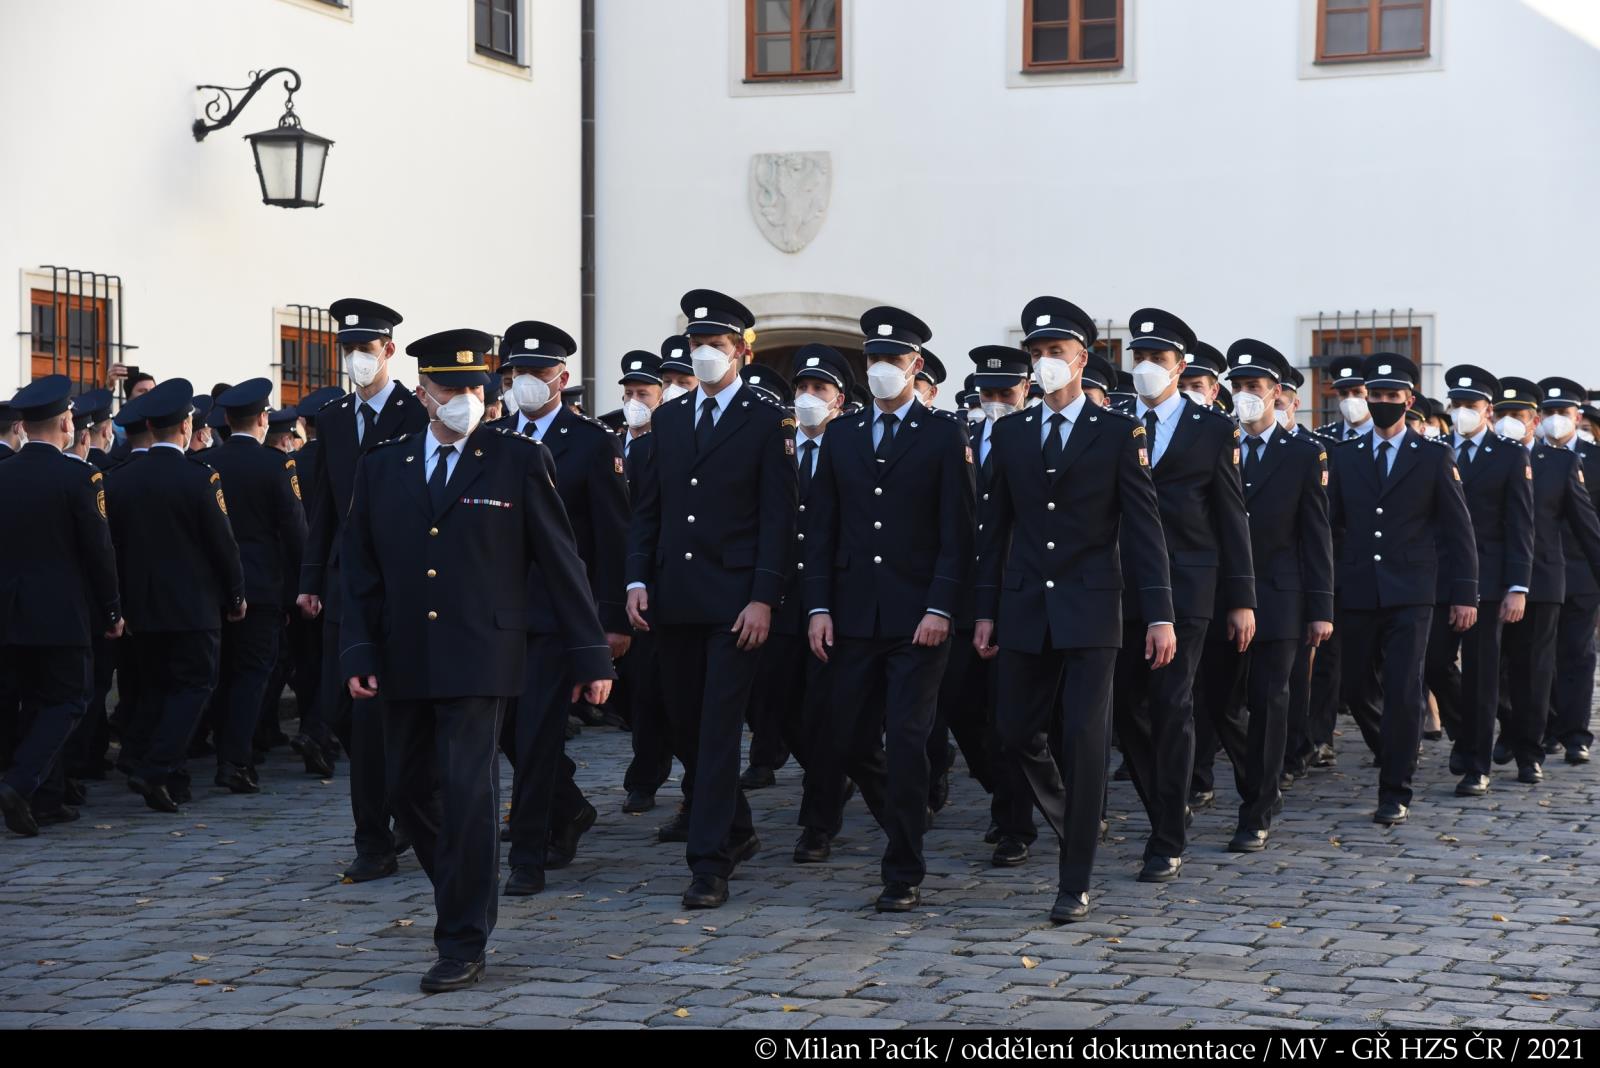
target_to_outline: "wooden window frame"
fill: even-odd
[[[473,32],[474,49],[477,54],[492,60],[520,67],[524,66],[522,34],[526,7],[525,0],[510,0],[510,14],[511,18],[510,37],[511,50],[508,54],[492,46],[496,0],[473,0],[474,27]],[[487,4],[490,14],[489,36],[490,42],[486,43],[478,39],[477,16],[478,10]]]
[[[808,30],[803,27],[801,5],[805,0],[786,0],[790,5],[790,28],[788,33],[757,33],[757,4],[762,0],[745,0],[745,83],[836,81],[843,79],[845,58],[844,5],[849,0],[835,0],[833,27],[821,30]],[[785,72],[762,73],[757,70],[757,43],[760,38],[786,36],[790,39],[790,70]],[[809,35],[829,35],[836,39],[835,66],[827,71],[807,71],[799,69],[803,59],[805,40]]]
[[[1360,53],[1326,54],[1326,23],[1329,12],[1327,0],[1317,0],[1315,62],[1319,64],[1334,64],[1429,58],[1431,54],[1431,40],[1433,9],[1433,0],[1409,0],[1399,9],[1418,8],[1422,11],[1421,44],[1418,49],[1401,51],[1381,51],[1382,18],[1385,5],[1384,0],[1366,0],[1368,19],[1368,51]],[[1348,11],[1356,8],[1344,8],[1337,10]]]
[[[29,367],[30,381],[51,374],[66,374],[73,380],[75,393],[110,386],[110,298],[64,293],[53,293],[48,289],[31,288],[29,298],[30,312]],[[94,337],[88,354],[72,351],[69,325],[71,312],[92,312],[95,326]],[[33,308],[55,309],[48,350],[40,347],[41,339],[32,334]]]
[[[307,394],[327,386],[343,387],[341,359],[336,332],[329,321],[329,329],[304,328],[294,323],[280,323],[278,327],[277,346],[280,406],[285,407],[296,404]],[[320,342],[326,346],[327,362],[320,375],[314,373],[309,363],[308,342]],[[287,343],[296,345],[296,359],[292,362],[284,358]]]
[[[1035,0],[1024,0],[1023,19],[1023,69],[1025,73],[1065,71],[1117,70],[1123,68],[1125,56],[1125,0],[1116,0],[1114,23],[1116,30],[1116,50],[1114,58],[1107,60],[1086,60],[1070,58],[1064,61],[1035,61],[1033,54],[1034,31],[1041,25],[1034,18]],[[1083,0],[1070,0],[1069,18],[1066,24],[1069,31],[1069,57],[1081,55],[1082,7]],[[1045,28],[1061,26],[1060,22],[1045,22]],[[1106,20],[1089,20],[1098,24]]]
[[[1357,342],[1360,347],[1359,355],[1366,356],[1378,351],[1395,351],[1395,340],[1403,339],[1409,342],[1410,353],[1408,357],[1421,369],[1423,365],[1422,355],[1423,327],[1419,324],[1376,327],[1372,326],[1313,329],[1311,333],[1312,360],[1306,376],[1306,388],[1301,390],[1302,412],[1310,417],[1314,427],[1341,418],[1337,407],[1339,393],[1325,373],[1324,361],[1333,357],[1323,351],[1328,342]],[[1309,396],[1313,400],[1311,412],[1306,412],[1304,401]]]

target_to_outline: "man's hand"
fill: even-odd
[[[611,679],[591,681],[574,686],[569,703],[576,703],[581,699],[594,706],[598,707],[604,705],[609,698],[614,683]]]
[[[746,606],[732,626],[731,631],[738,636],[737,647],[742,651],[752,651],[761,647],[767,639],[769,633],[771,620],[771,606],[761,602],[752,601]]]
[[[1177,642],[1174,625],[1164,623],[1148,626],[1146,635],[1145,654],[1151,670],[1157,670],[1170,664],[1176,654]]]
[[[924,614],[913,636],[913,643],[918,646],[936,647],[948,640],[950,632],[950,619],[932,612]]]
[[[997,655],[998,648],[994,641],[995,624],[991,621],[978,621],[975,626],[973,643],[978,655],[985,660],[991,659]]]
[[[1334,628],[1332,622],[1322,621],[1313,621],[1308,623],[1307,627],[1306,644],[1314,649],[1324,642],[1331,639]]]
[[[617,660],[623,657],[628,651],[631,646],[631,636],[608,632],[606,637],[612,659]]]
[[[295,601],[305,619],[314,619],[322,612],[322,599],[316,595],[310,594],[300,594]]]
[[[1514,624],[1521,621],[1524,617],[1526,604],[1526,593],[1520,592],[1507,593],[1501,603],[1500,616],[1501,622]]]
[[[347,678],[347,688],[353,699],[369,699],[377,696],[378,690],[378,681],[376,676],[361,677],[357,676]]]
[[[244,620],[248,611],[248,605],[246,601],[241,599],[238,607],[228,612],[226,618],[228,622],[238,623]]]
[[[810,649],[819,662],[827,663],[829,659],[828,650],[833,646],[834,638],[831,616],[824,611],[809,616],[808,633]]]
[[[651,628],[643,614],[649,610],[649,601],[647,588],[638,587],[628,591],[626,608],[629,620],[634,628],[642,632],[649,632]]]
[[[125,620],[119,619],[111,628],[104,633],[104,638],[114,640],[123,636],[125,629]]]
[[[1465,605],[1451,605],[1450,610],[1451,628],[1458,633],[1462,633],[1472,628],[1477,620],[1477,607]]]
[[[1255,615],[1253,609],[1241,608],[1228,612],[1228,639],[1235,644],[1236,650],[1241,653],[1245,652],[1253,639],[1256,627]]]

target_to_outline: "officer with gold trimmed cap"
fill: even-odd
[[[340,670],[354,699],[385,696],[385,737],[396,813],[435,889],[437,962],[421,982],[424,993],[461,989],[481,979],[498,897],[498,741],[505,702],[526,691],[527,586],[505,576],[526,576],[537,560],[567,653],[570,672],[561,683],[569,700],[606,701],[613,676],[608,647],[555,482],[549,450],[525,436],[481,424],[490,335],[464,328],[433,334],[408,345],[422,379],[417,399],[430,417],[427,429],[370,448],[357,473],[351,513],[340,545],[345,598]],[[436,769],[442,810],[432,787]]]

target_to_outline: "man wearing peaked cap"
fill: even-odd
[[[1445,372],[1453,431],[1446,441],[1454,456],[1473,529],[1477,553],[1479,602],[1477,623],[1463,633],[1450,628],[1449,589],[1441,583],[1429,635],[1424,681],[1438,703],[1441,723],[1454,741],[1450,768],[1462,777],[1456,788],[1457,796],[1480,797],[1488,791],[1496,714],[1499,706],[1503,628],[1523,619],[1533,563],[1534,537],[1532,471],[1528,452],[1501,439],[1490,430],[1492,400],[1502,387],[1492,374],[1472,365],[1456,365]]]
[[[1423,672],[1435,605],[1447,606],[1451,630],[1464,635],[1478,621],[1478,560],[1472,524],[1451,449],[1433,444],[1405,427],[1403,416],[1417,385],[1418,370],[1408,358],[1392,353],[1376,353],[1364,360],[1361,372],[1374,429],[1371,433],[1329,450],[1329,519],[1342,546],[1336,567],[1339,595],[1337,627],[1342,636],[1341,691],[1368,745],[1379,758],[1378,806],[1373,821],[1390,826],[1407,820],[1426,706]],[[1496,616],[1504,589],[1491,593]],[[1374,683],[1371,668],[1381,663],[1381,679]]]
[[[328,308],[338,327],[337,339],[345,367],[355,391],[325,405],[318,415],[319,458],[314,480],[303,483],[309,527],[301,568],[297,604],[305,618],[324,617],[323,668],[318,735],[308,731],[302,754],[308,774],[324,774],[336,745],[341,743],[350,758],[350,785],[356,855],[343,874],[357,883],[394,874],[399,846],[392,830],[385,773],[383,696],[355,702],[339,673],[341,598],[339,546],[350,509],[358,461],[379,442],[425,429],[428,419],[423,403],[390,374],[397,350],[393,330],[403,321],[397,312],[370,301],[345,297]]]
[[[598,610],[612,659],[623,657],[631,640],[625,612],[623,582],[629,507],[621,442],[600,423],[572,411],[561,396],[570,379],[567,362],[578,346],[566,332],[548,323],[529,320],[508,326],[500,342],[501,366],[513,369],[513,412],[497,428],[542,442],[555,466],[556,483],[585,572],[586,586]],[[594,823],[598,813],[575,782],[576,764],[563,752],[571,689],[564,683],[567,652],[544,563],[536,560],[526,575],[528,637],[524,689],[508,710],[501,742],[515,770],[512,793],[510,868],[504,892],[513,897],[543,892],[546,871],[566,866],[574,858],[581,835]]]
[[[8,403],[0,402],[0,460],[9,459],[21,448],[25,432],[15,410]]]
[[[1324,487],[1324,447],[1319,438],[1294,438],[1276,422],[1276,401],[1289,367],[1280,353],[1256,339],[1240,339],[1230,346],[1226,357],[1242,436],[1242,477],[1250,530],[1252,561],[1258,576],[1255,638],[1243,654],[1230,643],[1207,643],[1196,704],[1196,721],[1211,726],[1234,766],[1241,801],[1236,829],[1227,847],[1232,852],[1255,852],[1264,848],[1272,819],[1280,806],[1280,784],[1289,725],[1293,671],[1309,672],[1311,652],[1333,634],[1333,554]],[[1237,714],[1241,703],[1249,714]]]
[[[29,383],[12,398],[9,413],[23,423],[30,442],[0,467],[0,493],[14,519],[0,526],[0,677],[8,703],[20,704],[27,723],[0,782],[0,812],[8,829],[27,836],[39,833],[35,812],[55,823],[75,818],[76,812],[58,802],[41,806],[37,793],[49,778],[64,786],[59,756],[90,700],[92,638],[118,638],[123,630],[115,557],[106,521],[102,473],[62,455],[73,436],[69,377],[55,374]]]
[[[306,532],[296,461],[264,445],[275,414],[267,410],[274,384],[268,378],[255,378],[233,387],[215,398],[232,431],[227,441],[207,454],[206,463],[219,474],[230,505],[229,522],[240,551],[248,608],[243,619],[224,625],[221,644],[221,669],[216,697],[217,783],[235,793],[259,793],[251,746],[257,720],[275,666],[287,586],[286,563],[301,558]]]
[[[924,346],[921,351],[924,366],[915,375],[915,388],[919,398],[925,406],[932,408],[938,393],[938,388],[946,379],[946,371],[940,359]]]
[[[1339,407],[1341,419],[1318,427],[1315,432],[1337,442],[1354,439],[1371,431],[1373,427],[1367,405],[1367,389],[1363,375],[1364,357],[1354,354],[1340,355],[1327,362],[1326,369],[1329,380],[1340,396]]]
[[[796,479],[793,417],[746,386],[737,371],[749,352],[743,332],[754,324],[749,312],[737,301],[711,290],[692,290],[680,302],[694,346],[689,357],[698,384],[693,392],[664,403],[652,414],[652,444],[635,482],[627,568],[629,618],[636,630],[656,632],[665,708],[673,727],[674,749],[694,782],[689,807],[658,831],[663,841],[684,840],[693,878],[683,898],[686,908],[714,908],[727,900],[727,880],[734,866],[760,848],[739,778],[743,716],[782,590],[783,571],[795,533]]]
[[[299,430],[299,412],[294,406],[268,411],[268,430],[266,441],[267,446],[283,453],[292,453],[298,448]]]
[[[874,905],[878,911],[907,912],[916,906],[926,869],[922,848],[930,784],[926,748],[936,715],[939,683],[948,658],[951,626],[972,559],[974,502],[970,452],[963,423],[935,415],[916,397],[915,378],[924,365],[920,350],[932,334],[918,317],[899,309],[879,306],[861,316],[868,381],[875,403],[864,415],[834,427],[810,486],[804,558],[809,645],[819,660],[834,660],[831,756],[856,784],[889,838],[881,866],[883,889]],[[879,686],[886,695],[882,718],[867,703]]]
[[[690,355],[695,344],[687,335],[675,334],[664,340],[659,348],[660,364],[660,374],[664,388],[663,401],[672,400],[696,388],[697,383]]]
[[[777,372],[771,368],[757,363],[749,363],[740,368],[740,376],[752,390],[783,406],[790,406],[792,398],[792,392],[789,383]]]
[[[1215,406],[1222,391],[1220,377],[1227,371],[1228,365],[1225,356],[1214,347],[1202,341],[1196,341],[1191,349],[1183,353],[1184,367],[1180,374],[1180,389],[1196,403],[1208,407]]]
[[[1151,620],[1147,647],[1158,669],[1174,654],[1171,592],[1156,493],[1149,478],[1146,432],[1128,417],[1097,408],[1083,395],[1081,381],[1091,331],[1053,330],[1025,341],[1046,393],[1040,406],[999,419],[991,429],[990,467],[981,502],[973,646],[982,659],[998,658],[994,712],[1000,757],[994,770],[997,801],[1011,761],[1019,762],[1040,811],[1060,841],[1057,896],[1049,918],[1056,924],[1086,918],[1094,863],[1100,832],[1112,714],[1111,693],[1118,648],[1124,641],[1121,585],[1122,555],[1145,617]],[[1024,316],[1024,327],[1057,327],[1057,322],[1039,323],[1039,313]],[[1007,835],[1016,833],[1004,827],[994,860],[1003,864]],[[1001,356],[975,349],[980,366]],[[1051,735],[1059,735],[1059,755],[1052,756]]]
[[[1529,446],[1533,500],[1533,564],[1525,614],[1520,622],[1506,625],[1504,633],[1509,701],[1502,700],[1501,736],[1495,747],[1497,763],[1516,759],[1519,782],[1539,783],[1546,754],[1566,750],[1568,763],[1579,764],[1588,759],[1588,706],[1575,711],[1571,702],[1572,663],[1565,658],[1584,659],[1585,646],[1562,634],[1566,604],[1582,604],[1585,595],[1572,593],[1575,581],[1580,589],[1593,589],[1600,570],[1600,530],[1579,452],[1568,446],[1579,445],[1573,420],[1584,392],[1579,384],[1563,378],[1546,378],[1537,384],[1543,395],[1539,439]],[[1594,638],[1593,617],[1585,638]],[[1593,659],[1587,661],[1592,681]],[[1592,695],[1592,682],[1582,689]]]
[[[352,508],[340,544],[346,610],[341,629],[341,672],[353,697],[368,700],[383,692],[388,775],[396,815],[412,836],[417,857],[433,883],[438,920],[434,931],[439,960],[421,981],[424,993],[461,989],[479,980],[497,912],[498,812],[497,744],[506,700],[526,693],[530,602],[523,578],[537,562],[567,657],[565,668],[553,668],[564,701],[604,702],[610,690],[611,657],[556,486],[548,450],[524,436],[483,426],[481,401],[492,338],[479,330],[462,329],[430,335],[408,345],[422,378],[418,399],[430,417],[427,430],[369,448],[356,474]]]
[[[1197,341],[1183,320],[1159,309],[1145,308],[1130,315],[1135,386],[1140,397],[1134,413],[1149,442],[1151,468],[1161,512],[1172,585],[1172,617],[1137,618],[1131,598],[1114,694],[1118,738],[1152,824],[1140,880],[1169,881],[1178,876],[1187,842],[1186,812],[1194,756],[1193,687],[1207,633],[1216,627],[1243,654],[1255,632],[1255,586],[1248,525],[1240,483],[1238,430],[1232,421],[1195,403],[1178,391],[1178,379]],[[1166,666],[1153,662],[1149,631],[1175,624],[1177,651]],[[1124,554],[1123,568],[1130,581],[1132,554]]]
[[[1110,394],[1117,381],[1117,371],[1105,357],[1095,352],[1090,352],[1082,377],[1082,386],[1093,403],[1100,407],[1108,407]]]
[[[212,397],[204,394],[194,397],[193,432],[187,447],[188,454],[198,456],[224,441],[227,435],[215,432],[212,419],[214,410],[220,415],[220,409],[216,407]]]
[[[84,417],[89,430],[89,448],[85,459],[99,470],[105,470],[110,466],[109,451],[114,441],[112,418],[113,392],[108,389],[98,389],[85,392],[74,403],[74,415],[75,429],[80,416]]]
[[[107,507],[121,575],[141,577],[141,581],[124,581],[124,606],[139,667],[141,704],[149,716],[125,735],[124,760],[131,765],[129,784],[153,810],[174,814],[190,794],[186,762],[190,741],[216,685],[221,624],[244,621],[249,607],[238,545],[231,527],[220,474],[183,452],[192,432],[192,388],[185,379],[167,379],[139,399],[139,413],[156,437],[144,459],[121,466],[108,478]]]
[[[632,464],[632,448],[638,440],[649,433],[653,411],[662,403],[664,394],[663,361],[657,354],[642,350],[632,350],[624,354],[621,363],[622,374],[617,383],[623,387],[622,423],[626,429],[623,439],[624,460]]]

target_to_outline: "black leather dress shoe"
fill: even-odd
[[[87,790],[82,782],[70,777],[65,780],[62,796],[63,803],[70,806],[76,806],[85,804],[88,798]]]
[[[1316,747],[1309,762],[1313,767],[1327,767],[1334,766],[1337,761],[1337,754],[1330,743],[1319,743]]]
[[[345,870],[344,877],[355,883],[371,881],[394,875],[397,870],[397,863],[394,855],[375,855],[361,854]]]
[[[6,827],[17,834],[30,837],[39,835],[39,828],[28,802],[19,792],[7,785],[0,783],[0,807]]]
[[[1555,755],[1560,754],[1563,750],[1563,745],[1557,738],[1546,738],[1543,743],[1544,751],[1546,755]]]
[[[638,790],[634,790],[629,792],[622,808],[623,813],[634,814],[642,813],[654,809],[656,802],[654,794]]]
[[[1513,754],[1503,740],[1497,740],[1494,745],[1492,756],[1493,763],[1497,765],[1504,765],[1510,763],[1513,758]]]
[[[755,790],[775,785],[775,775],[773,769],[757,765],[751,765],[739,776],[739,784],[746,790]]]
[[[553,869],[564,867],[575,857],[579,840],[583,834],[593,826],[597,817],[597,811],[592,804],[585,802],[573,819],[551,835],[548,848],[549,856],[546,863],[546,868]]]
[[[905,883],[891,882],[886,885],[874,903],[877,912],[906,912],[915,908],[920,900],[919,888]]]
[[[393,829],[392,836],[394,847],[394,854],[397,858],[412,848],[411,836],[396,823]]]
[[[499,836],[499,840],[503,843],[509,843],[513,841],[513,834],[509,822],[502,822],[500,827]]]
[[[1089,910],[1089,901],[1087,892],[1075,892],[1060,891],[1049,914],[1050,922],[1057,925],[1079,921],[1087,917]]]
[[[1526,764],[1519,767],[1517,778],[1517,782],[1531,785],[1541,783],[1545,778],[1540,764]]]
[[[152,784],[141,778],[131,776],[128,780],[129,788],[142,796],[148,807],[155,811],[176,814],[179,810],[179,803],[166,785]]]
[[[658,828],[658,841],[664,843],[687,842],[688,838],[689,823],[687,810],[680,806],[672,819]]]
[[[1280,790],[1286,790],[1292,786],[1296,777],[1292,772],[1285,771],[1280,773],[1279,782]]]
[[[503,895],[516,897],[537,895],[545,890],[545,874],[542,869],[529,865],[513,867],[503,889]]]
[[[259,793],[259,787],[252,783],[248,774],[240,767],[226,763],[221,763],[218,767],[214,781],[215,785],[226,788],[231,792],[237,794],[248,794]]]
[[[706,909],[718,907],[728,901],[728,885],[726,879],[715,875],[696,875],[682,897],[682,904],[688,909]]]
[[[1572,744],[1565,747],[1565,759],[1566,763],[1574,765],[1586,763],[1590,761],[1590,751],[1588,745],[1578,744]]]
[[[1210,789],[1193,791],[1190,795],[1188,803],[1191,809],[1200,809],[1210,806],[1215,800],[1215,791]]]
[[[1462,777],[1455,787],[1455,795],[1461,797],[1481,797],[1487,794],[1491,779],[1486,775],[1481,775],[1474,772],[1469,772]]]
[[[308,738],[304,740],[301,752],[305,773],[324,778],[331,777],[334,772],[333,764],[329,756],[318,743]]]
[[[1391,826],[1406,823],[1408,816],[1408,807],[1397,802],[1382,802],[1375,811],[1372,822]]]
[[[753,833],[739,841],[732,843],[730,851],[732,864],[737,865],[754,857],[759,851],[761,843],[757,835]]]
[[[465,989],[481,980],[485,972],[485,961],[481,958],[475,961],[461,961],[442,958],[421,978],[420,989],[425,993],[441,993]]]
[[[80,818],[80,813],[78,809],[66,804],[61,804],[52,809],[34,813],[35,822],[41,826],[73,822]]]
[[[1424,731],[1422,736],[1425,740],[1432,741],[1437,741],[1441,739],[1443,735],[1442,730],[1432,730],[1430,731]]]
[[[1468,760],[1465,756],[1452,751],[1449,757],[1449,770],[1451,774],[1460,776],[1468,773],[1470,769],[1470,765]]]
[[[984,835],[984,842],[987,844],[994,844],[999,841],[1001,834],[1000,829],[997,823],[991,821]]]
[[[991,862],[994,867],[1014,867],[1022,865],[1029,859],[1030,853],[1029,845],[1017,838],[1007,835],[1001,837],[993,851]]]
[[[930,783],[928,807],[936,813],[940,811],[948,804],[950,784],[950,770],[948,764]]]
[[[1139,882],[1169,882],[1178,878],[1182,865],[1182,858],[1169,858],[1156,856],[1146,859],[1137,877]]]
[[[821,830],[813,828],[804,828],[794,848],[793,861],[800,864],[825,862],[831,855],[831,836]]]
[[[191,785],[191,781],[185,773],[181,778],[174,777],[167,784],[167,791],[175,802],[180,805],[190,803],[193,799]]]
[[[1232,837],[1226,847],[1227,851],[1235,853],[1252,853],[1264,850],[1269,833],[1265,830],[1251,830],[1239,828]]]

